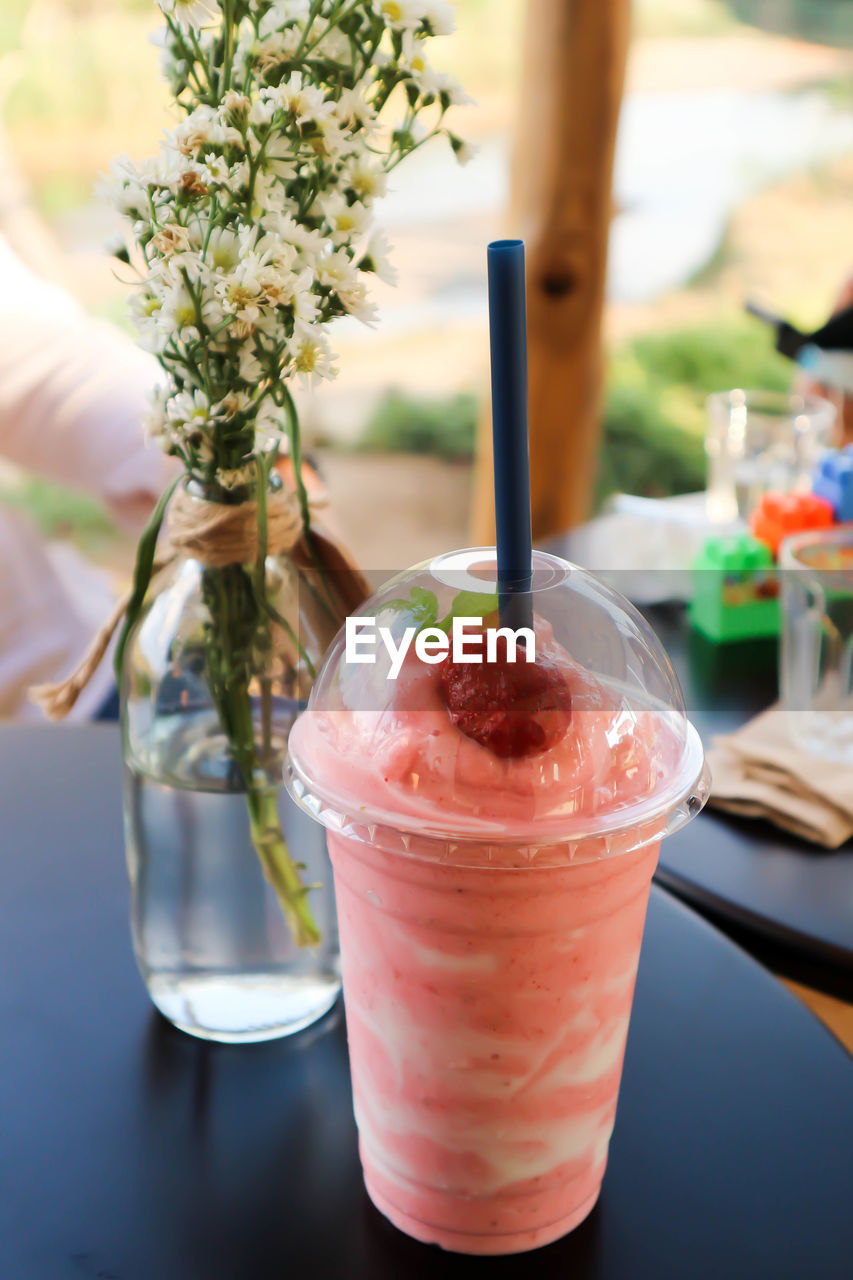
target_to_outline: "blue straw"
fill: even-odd
[[[527,368],[525,254],[522,240],[495,241],[488,246],[488,263],[497,563],[501,626],[532,626],[532,545],[527,404]]]

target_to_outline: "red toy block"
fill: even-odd
[[[767,545],[775,557],[782,542],[791,535],[815,529],[827,528],[836,523],[832,503],[812,493],[798,492],[785,494],[772,491],[765,493],[750,519],[750,527],[754,537]]]

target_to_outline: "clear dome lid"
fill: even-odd
[[[475,548],[443,555],[394,577],[353,615],[335,639],[318,674],[307,709],[294,726],[289,743],[288,783],[295,798],[325,825],[338,831],[382,828],[413,837],[454,842],[457,854],[466,841],[537,847],[603,839],[609,852],[630,848],[677,828],[699,810],[707,797],[708,775],[698,734],[687,719],[681,689],[660,641],[635,607],[589,573],[552,555],[534,552],[532,590],[499,610],[494,548]],[[513,639],[499,628],[523,626],[533,624]]]

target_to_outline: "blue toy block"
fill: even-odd
[[[812,488],[816,495],[825,499],[832,505],[836,520],[840,523],[853,522],[853,447],[847,446],[844,450],[829,452],[821,460],[814,474]]]

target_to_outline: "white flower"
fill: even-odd
[[[477,154],[477,148],[472,144],[451,134],[450,139],[450,143],[458,163],[463,166],[467,165]]]
[[[197,108],[166,135],[167,146],[172,147],[186,157],[190,157],[206,146],[242,145],[242,136],[237,128],[224,124],[219,111],[207,105],[202,105]]]
[[[170,223],[160,229],[153,238],[152,243],[154,247],[163,257],[167,257],[177,252],[184,252],[190,249],[192,241],[188,228],[178,223]]]
[[[274,174],[260,171],[256,173],[253,189],[253,202],[251,213],[252,219],[258,221],[270,212],[283,210],[287,202],[286,193],[279,178]]]
[[[286,181],[295,176],[296,171],[293,159],[290,139],[284,135],[279,137],[275,137],[268,141],[260,160],[260,170],[264,175],[274,177],[281,181]]]
[[[250,98],[245,94],[234,89],[228,89],[224,95],[222,101],[222,112],[224,116],[231,116],[238,119],[248,112],[251,102]]]
[[[340,122],[346,125],[359,124],[365,132],[370,133],[376,119],[376,111],[366,98],[366,87],[362,85],[351,89],[344,89],[335,105],[335,114]]]
[[[425,136],[421,108],[440,96],[442,109],[465,99],[457,83],[429,65],[427,39],[453,30],[455,13],[446,0],[228,0],[157,0],[170,22],[158,41],[182,118],[165,136],[156,159],[137,165],[119,159],[108,182],[112,200],[126,217],[138,242],[142,281],[131,304],[142,344],[159,356],[169,387],[152,401],[145,429],[168,452],[181,454],[193,475],[215,471],[226,488],[247,484],[257,454],[280,440],[285,420],[271,393],[280,377],[312,384],[335,373],[325,324],[346,312],[370,324],[376,313],[367,293],[372,274],[391,284],[396,279],[384,235],[374,229],[371,210],[386,188],[388,168]],[[463,162],[470,149],[439,122],[437,127]],[[405,105],[405,127],[385,127],[388,112]],[[232,48],[229,88],[223,87],[224,49]],[[211,404],[201,386],[231,387]],[[388,30],[381,48],[373,48],[373,35],[383,24]]]
[[[263,37],[279,30],[289,24],[296,23],[302,23],[308,17],[310,6],[310,0],[272,0],[259,25],[259,34]]]
[[[139,337],[140,346],[154,354],[162,351],[167,335],[163,331],[159,323],[159,315],[162,308],[162,298],[146,286],[134,293],[131,298],[130,309],[133,322]]]
[[[225,187],[230,189],[231,177],[231,171],[227,162],[223,156],[213,153],[209,153],[204,156],[203,162],[199,166],[197,172],[200,182],[207,188]]]
[[[323,158],[331,165],[337,165],[340,158],[347,150],[350,139],[349,134],[343,130],[333,114],[314,122],[315,130],[306,141],[315,154]]]
[[[255,446],[264,452],[274,447],[281,439],[284,433],[285,425],[283,418],[283,411],[271,400],[267,398],[262,403],[255,420]]]
[[[424,96],[432,96],[445,95],[451,105],[464,105],[473,101],[464,91],[458,81],[452,77],[431,67],[424,51],[424,41],[408,32],[403,35],[403,63],[409,71],[413,80]]]
[[[475,105],[475,99],[469,95],[455,78],[442,73],[441,78],[442,83],[439,92],[447,96],[452,106]]]
[[[383,196],[386,192],[387,186],[387,176],[383,168],[376,163],[368,159],[366,155],[360,155],[355,157],[345,169],[343,179],[343,185],[352,189],[361,200],[366,201]]]
[[[238,337],[247,337],[260,319],[260,308],[262,301],[262,287],[257,275],[257,267],[254,258],[250,256],[239,263],[232,274],[216,283],[216,292],[222,303],[225,312],[239,322],[236,328]]]
[[[315,53],[320,55],[325,59],[341,63],[350,63],[352,59],[352,50],[349,38],[335,26],[328,27],[323,31],[324,20],[317,18],[314,23],[311,34],[312,42],[317,41]]]
[[[246,391],[235,390],[228,393],[223,399],[213,406],[212,417],[228,420],[233,419],[237,414],[246,414],[253,404],[252,398]]]
[[[151,189],[158,183],[156,161],[149,161],[142,165],[137,165],[126,156],[120,156],[113,161],[109,174],[97,184],[96,191],[99,197],[108,200],[124,216],[145,221],[150,217],[150,207]]]
[[[239,376],[248,385],[258,384],[264,375],[263,369],[254,351],[250,348],[245,346],[240,349],[239,356]]]
[[[159,440],[165,432],[167,419],[166,414],[165,394],[163,388],[159,386],[153,390],[148,408],[143,417],[142,422],[145,441]]]
[[[215,269],[229,273],[237,264],[240,258],[241,244],[237,234],[230,228],[216,227],[211,231],[207,245],[206,259]]]
[[[253,101],[248,114],[249,123],[254,126],[266,126],[270,124],[276,112],[281,106],[281,98],[270,89],[261,90],[260,96]]]
[[[382,281],[392,286],[397,284],[397,272],[390,261],[389,254],[389,247],[386,235],[382,230],[378,229],[373,232],[368,243],[365,256],[360,265],[363,270],[372,272]]]
[[[295,248],[267,236],[254,248],[247,248],[249,241],[248,235],[243,237],[240,259],[231,273],[216,282],[216,291],[226,309],[242,323],[247,333],[261,321],[261,307],[290,305],[299,291],[307,287],[291,269],[297,255]],[[306,273],[310,283],[310,273]]]
[[[181,26],[198,31],[218,20],[222,14],[217,0],[157,0],[159,6],[164,13],[173,17]]]
[[[297,124],[323,120],[335,112],[335,100],[328,99],[322,90],[309,83],[304,83],[302,72],[293,72],[288,80],[276,88],[262,91],[268,94],[281,105],[282,109],[294,117]]]
[[[238,270],[249,271],[252,284],[257,285],[262,302],[273,307],[292,306],[296,314],[307,321],[313,319],[316,309],[310,294],[314,274],[308,268],[298,273],[292,269],[297,259],[297,250],[291,245],[283,244],[271,236],[265,236],[245,259]]]
[[[171,397],[165,407],[166,420],[173,429],[188,430],[208,427],[212,414],[209,399],[202,390],[190,392],[183,391]]]
[[[297,251],[293,245],[284,241],[279,237],[270,233],[259,234],[255,227],[244,229],[243,236],[244,251],[253,250],[256,254],[261,267],[271,266],[280,271],[290,272],[297,260]]]
[[[366,287],[360,273],[344,250],[339,250],[322,259],[318,265],[318,277],[320,283],[333,291],[348,312],[366,324],[372,324],[376,318],[376,308],[368,299]]]
[[[344,195],[337,192],[329,196],[321,197],[318,202],[324,218],[331,230],[332,238],[337,242],[349,239],[365,231],[370,219],[370,213],[361,202],[349,203]]]
[[[228,186],[232,194],[238,195],[248,187],[251,172],[250,165],[248,160],[243,160],[232,167],[230,178]]]
[[[197,305],[185,282],[176,282],[166,289],[161,307],[157,313],[157,325],[161,332],[169,337],[176,335],[181,341],[188,342],[195,341],[201,336],[198,324],[198,311],[200,311],[202,323],[209,329],[216,328],[223,318],[222,310],[215,299],[203,293]]]
[[[124,232],[120,230],[115,230],[108,235],[103,244],[103,249],[106,254],[111,257],[121,258],[126,260],[130,253],[131,249],[128,244],[128,239]]]
[[[402,59],[404,64],[423,93],[433,93],[437,92],[434,82],[436,75],[430,67],[425,52],[423,39],[418,39],[412,32],[406,32],[403,37],[403,52]]]
[[[237,52],[237,63],[253,64],[263,73],[268,73],[281,64],[291,61],[295,56],[301,40],[301,32],[298,27],[293,26],[280,30],[272,30],[267,34],[261,33],[261,38],[255,38],[250,34],[240,42]]]
[[[316,320],[318,312],[317,301],[313,293],[314,273],[309,267],[300,273],[291,275],[286,284],[281,287],[277,301],[279,306],[291,306],[295,318],[305,323],[311,323]]]
[[[185,286],[188,280],[193,286],[203,287],[208,272],[206,263],[195,249],[184,251],[177,251],[168,257],[154,260],[150,269],[149,284],[152,289],[159,290],[164,297],[171,287]]]
[[[438,36],[452,34],[456,28],[456,16],[454,6],[446,0],[426,0],[423,6],[424,12],[424,19],[429,25],[433,35]]]
[[[383,18],[386,24],[395,30],[413,30],[418,28],[426,15],[426,4],[421,0],[372,0],[372,8],[377,15]]]
[[[320,231],[306,227],[288,213],[281,211],[266,213],[261,222],[264,231],[297,248],[301,256],[309,265],[313,265],[318,257],[326,248],[328,241]]]
[[[296,324],[293,336],[288,344],[289,371],[297,375],[304,386],[311,388],[318,381],[335,376],[336,372],[331,364],[335,357],[331,353],[327,339],[319,327]]]

